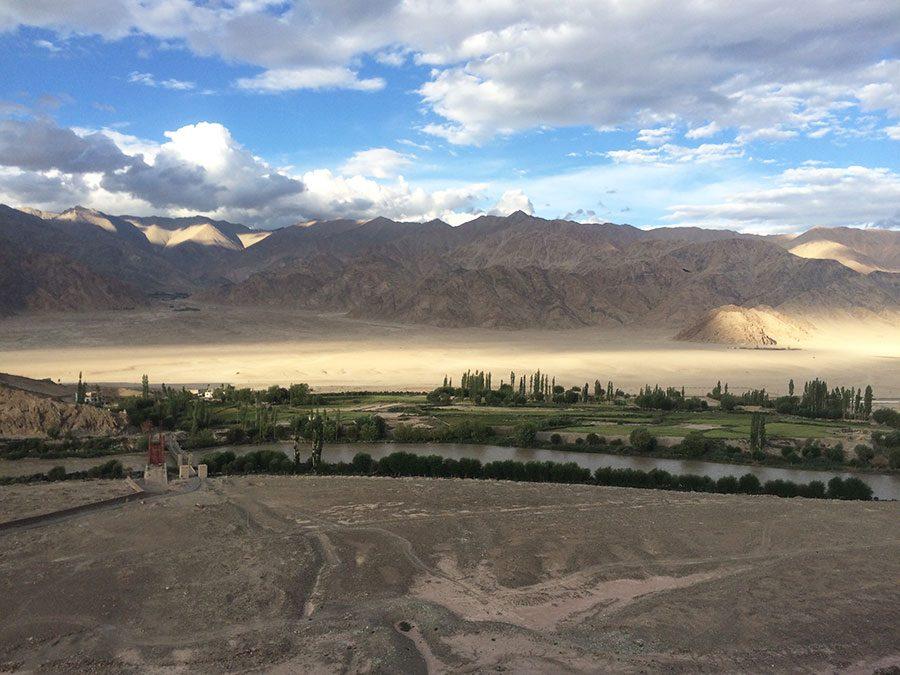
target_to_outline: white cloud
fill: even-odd
[[[900,141],[900,125],[895,125],[893,126],[887,127],[883,130],[890,139]]]
[[[153,74],[134,71],[129,74],[128,82],[140,84],[151,87],[159,87],[172,90],[181,91],[195,90],[196,84],[193,82],[174,79],[157,80]]]
[[[517,211],[522,211],[528,214],[534,214],[534,209],[533,204],[523,190],[519,189],[515,189],[505,191],[495,205],[491,208],[490,213],[494,215],[506,216]]]
[[[409,139],[398,139],[396,143],[421,150],[430,152],[432,149],[432,147],[426,144],[416,142]]]
[[[657,164],[674,163],[707,163],[742,157],[744,152],[738,143],[704,144],[694,147],[665,143],[655,148],[607,151],[606,156],[618,163],[653,163]]]
[[[345,67],[307,68],[280,69],[268,70],[251,78],[240,78],[236,84],[240,89],[262,92],[276,92],[306,89],[328,89],[339,88],[366,91],[376,91],[385,87],[385,81],[380,78],[359,79],[356,73]]]
[[[43,39],[33,40],[34,45],[41,48],[53,53],[60,52],[61,48],[54,43],[50,41]]]
[[[403,168],[411,164],[415,157],[414,155],[400,153],[391,149],[382,147],[357,152],[345,162],[341,170],[344,175],[359,175],[377,178],[387,178],[396,176]]]
[[[683,204],[670,207],[670,214],[667,219],[679,224],[709,227],[725,227],[758,232],[778,232],[804,230],[814,226],[867,226],[889,221],[900,212],[900,175],[888,169],[853,166],[838,168],[805,166],[784,171],[773,180],[774,185],[735,192],[720,202],[701,204]]]
[[[672,139],[674,130],[671,126],[648,129],[641,129],[637,135],[637,140],[651,146],[657,146],[666,143]]]
[[[707,124],[691,129],[685,133],[685,136],[690,139],[698,139],[707,138],[718,133],[721,129],[717,123],[714,121]]]
[[[237,82],[248,91],[267,92],[300,89],[346,88],[370,91],[384,87],[382,79],[361,77],[356,70],[366,57],[397,67],[407,58],[434,68],[419,92],[433,116],[422,128],[453,143],[481,143],[492,137],[544,126],[582,125],[639,129],[675,120],[700,134],[715,128],[732,129],[748,138],[763,131],[771,138],[793,133],[854,131],[858,121],[838,114],[848,106],[862,112],[882,110],[894,117],[900,115],[900,59],[895,58],[900,21],[896,0],[849,2],[842,0],[755,0],[744,3],[595,0],[573,0],[552,4],[545,0],[416,2],[397,0],[370,2],[310,2],[299,5],[273,0],[189,1],[84,0],[68,2],[0,2],[0,29],[26,24],[70,34],[98,34],[110,40],[136,34],[152,35],[163,44],[183,44],[195,53],[260,67],[263,73]]]
[[[61,210],[78,203],[112,213],[183,215],[201,214],[261,226],[283,225],[313,218],[371,218],[381,215],[401,220],[428,220],[441,217],[454,225],[472,218],[487,199],[485,183],[428,189],[412,185],[401,177],[385,182],[414,157],[381,147],[355,153],[338,174],[323,167],[298,174],[276,169],[244,148],[221,123],[201,122],[165,132],[162,144],[113,130],[63,129],[47,121],[0,121],[0,176],[0,202],[36,206],[49,210]]]

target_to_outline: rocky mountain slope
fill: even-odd
[[[540,219],[518,211],[506,217],[482,216],[455,228],[441,221],[406,223],[379,218],[366,222],[343,220],[303,223],[262,235],[244,226],[202,218],[116,217],[76,207],[60,214],[33,214],[0,206],[0,239],[15,243],[0,303],[0,312],[136,306],[148,292],[181,290],[213,303],[263,305],[346,313],[350,316],[446,326],[523,327],[557,328],[598,325],[653,325],[690,326],[715,307],[764,305],[795,314],[828,313],[881,314],[900,308],[900,274],[887,272],[900,245],[900,232],[814,230],[791,240],[693,228],[642,229],[609,223],[595,224]],[[839,261],[791,254],[791,249],[828,239],[855,250],[856,260],[873,264],[862,273]]]
[[[70,433],[77,435],[81,434],[102,435],[114,433],[124,426],[122,420],[106,410],[87,405],[77,405],[56,400],[0,385],[0,437],[47,437],[50,433],[64,435]]]
[[[839,228],[814,228],[794,238],[781,238],[779,242],[793,254],[805,258],[834,260],[862,274],[868,274],[875,271],[900,273],[900,237],[896,231],[876,229]]]

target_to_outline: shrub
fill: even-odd
[[[561,435],[557,433],[553,433],[550,437],[550,440],[551,444],[555,445],[559,445],[562,443],[562,439]]]
[[[696,431],[692,431],[683,439],[680,445],[681,452],[687,457],[696,458],[702,457],[707,451],[709,447],[707,441],[702,432]]]
[[[585,439],[588,445],[592,446],[596,446],[601,444],[601,438],[595,432],[591,432],[587,434],[586,439]]]
[[[529,422],[525,422],[516,426],[514,437],[517,444],[523,447],[532,447],[536,441],[537,427],[533,424]]]
[[[826,454],[827,458],[833,462],[842,463],[845,461],[845,456],[843,444],[839,442],[834,446],[826,449]]]
[[[371,456],[366,453],[357,453],[353,458],[351,465],[354,472],[365,475],[369,475],[373,472],[375,464]]]
[[[760,492],[761,486],[759,479],[754,474],[748,473],[741,476],[738,481],[738,488],[741,493],[750,494],[757,494]]]
[[[632,429],[629,438],[630,445],[635,449],[644,452],[649,452],[656,448],[656,438],[652,436],[648,430],[643,427]]]
[[[862,444],[855,445],[854,451],[857,457],[861,462],[868,463],[874,458],[875,454],[874,450],[872,448]]]
[[[53,481],[58,481],[66,479],[66,469],[62,466],[55,466],[47,472],[47,476],[48,480]]]
[[[815,459],[821,455],[821,448],[818,443],[808,439],[802,448],[801,451],[803,458],[808,459]]]
[[[889,408],[882,408],[875,410],[872,414],[872,418],[875,422],[896,428],[900,428],[900,412]]]
[[[872,491],[870,487],[861,480],[855,477],[851,477],[844,479],[840,477],[834,477],[828,482],[827,497],[831,499],[852,500],[871,500],[872,496]]]

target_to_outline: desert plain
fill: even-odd
[[[488,330],[480,328],[445,328],[351,319],[341,315],[276,309],[205,305],[191,299],[140,310],[81,313],[43,313],[4,318],[0,323],[0,371],[73,383],[81,371],[90,382],[134,384],[146,372],[154,383],[212,385],[223,383],[256,387],[304,382],[321,389],[426,390],[438,385],[444,376],[477,369],[496,373],[540,369],[571,385],[600,378],[632,391],[648,383],[684,387],[691,393],[704,394],[719,380],[730,383],[733,391],[764,387],[773,392],[783,392],[790,377],[799,382],[820,377],[833,385],[860,386],[871,382],[878,398],[900,398],[900,324],[895,320],[820,319],[801,347],[756,349],[673,340],[677,327],[585,328],[562,330]]]

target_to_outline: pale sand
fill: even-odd
[[[212,385],[225,382],[256,387],[304,381],[323,389],[430,389],[441,382],[445,373],[457,380],[465,369],[491,370],[496,386],[512,370],[521,374],[540,369],[567,385],[611,380],[618,386],[631,391],[646,383],[687,387],[689,393],[705,393],[719,380],[727,381],[733,391],[762,386],[775,393],[784,392],[790,377],[801,387],[804,380],[823,376],[831,385],[862,386],[872,383],[879,398],[900,396],[900,325],[881,323],[863,327],[850,323],[829,323],[799,350],[751,350],[671,340],[676,329],[583,329],[560,331],[501,331],[401,326],[296,312],[203,307],[201,312],[175,312],[165,307],[143,312],[112,312],[87,315],[45,315],[0,320],[0,371],[70,382],[82,371],[89,382],[137,383],[145,372],[153,383]]]

